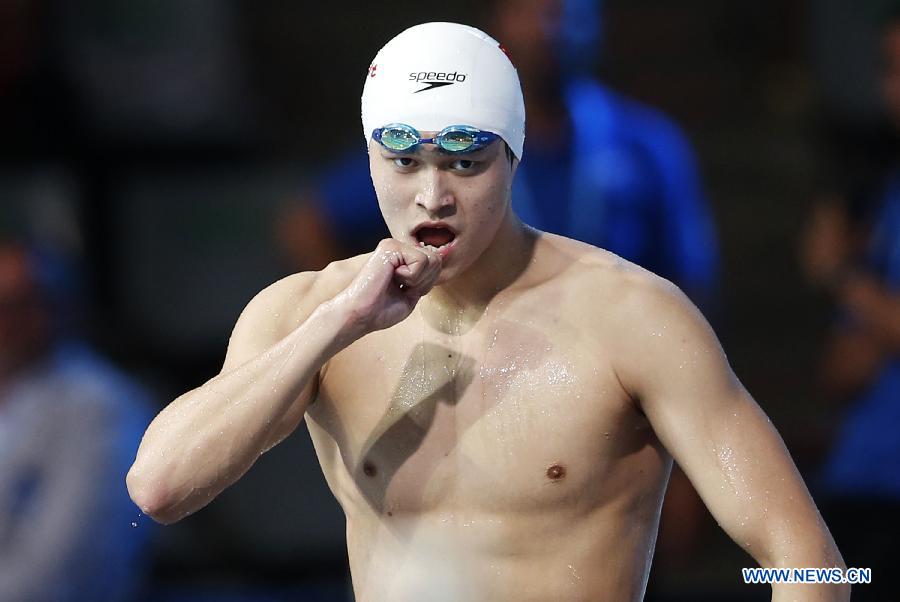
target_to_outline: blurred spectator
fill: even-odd
[[[888,600],[889,574],[900,558],[890,527],[900,510],[900,374],[900,160],[895,137],[888,162],[879,175],[863,179],[848,177],[850,183],[824,196],[816,204],[801,247],[803,267],[812,283],[830,293],[839,311],[823,353],[819,377],[827,398],[849,404],[822,471],[820,487],[827,500],[822,511],[849,566],[873,568],[873,584],[854,588],[854,600]],[[900,11],[889,18],[882,37],[883,74],[881,91],[887,113],[895,130],[900,127]]]
[[[678,127],[657,111],[620,96],[592,78],[600,31],[599,0],[497,0],[489,6],[486,30],[502,43],[516,66],[526,94],[527,133],[523,158],[513,185],[513,206],[524,222],[537,228],[575,238],[608,249],[675,282],[707,311],[714,297],[717,259],[713,228],[691,149]],[[279,239],[297,269],[319,269],[335,258],[371,251],[380,239],[387,236],[370,179],[365,147],[361,144],[332,165],[325,174],[279,224]]]
[[[65,261],[0,238],[0,602],[31,601],[133,600],[141,584],[142,555],[149,535],[149,521],[143,521],[128,497],[123,480],[135,453],[141,433],[151,418],[143,390],[84,345],[68,337],[65,328],[73,290],[73,275]]]
[[[213,0],[135,0],[121,4],[94,0],[80,3],[56,2],[49,16],[57,29],[59,66],[78,100],[83,106],[93,131],[98,134],[152,142],[190,141],[194,140],[226,143],[246,137],[253,124],[240,56],[239,28],[236,3]]]

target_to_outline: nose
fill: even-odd
[[[416,204],[426,210],[429,215],[443,215],[453,211],[455,207],[455,198],[447,183],[446,177],[435,165],[421,171],[421,185],[415,197]]]

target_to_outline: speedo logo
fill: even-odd
[[[431,90],[437,88],[464,82],[468,75],[456,72],[427,72],[421,71],[419,72],[411,72],[409,75],[409,81],[426,84],[426,86],[414,92],[415,93]]]

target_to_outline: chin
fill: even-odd
[[[457,263],[460,257],[455,257],[446,268],[443,268],[436,282],[436,285],[442,285],[452,281],[457,278],[467,270],[470,266],[470,264],[463,264]]]

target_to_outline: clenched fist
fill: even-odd
[[[347,288],[335,297],[335,301],[345,305],[350,309],[352,317],[351,324],[355,337],[360,337],[371,332],[388,328],[402,321],[409,316],[419,299],[431,289],[440,274],[442,263],[440,255],[427,247],[418,247],[392,239],[383,239],[369,259]]]

